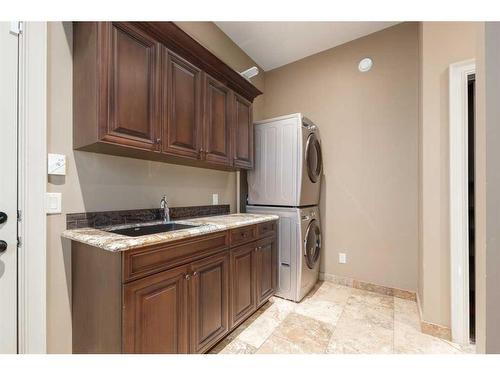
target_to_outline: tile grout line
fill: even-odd
[[[266,343],[281,325],[286,318],[287,318],[290,313],[289,311],[285,316],[283,320],[279,322],[279,324],[275,327],[273,329],[270,333],[264,340],[261,344],[257,349],[256,352]],[[290,340],[285,340],[288,341]]]
[[[334,334],[335,334],[336,330],[337,330],[338,324],[340,321],[345,312],[347,304],[347,302],[351,296],[352,292],[353,291],[349,290],[349,294],[344,302],[342,307],[342,311],[338,318],[331,335],[328,343],[325,349],[324,355],[325,354],[331,354],[325,352],[327,351]]]

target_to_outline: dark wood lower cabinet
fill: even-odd
[[[227,251],[222,254],[196,262],[191,265],[192,272],[190,282],[190,297],[191,301],[190,305],[191,319],[191,353],[202,353],[213,345],[229,331],[228,311],[229,307],[229,255]]]
[[[123,353],[188,353],[188,334],[187,282],[188,266],[183,266],[126,284],[123,288]]]
[[[243,321],[255,311],[256,307],[256,247],[254,242],[231,250],[231,303],[230,307],[231,323],[231,328],[237,325]]]
[[[276,286],[277,258],[276,251],[276,223],[265,231],[257,225],[246,227],[256,236],[254,240],[231,248],[230,238],[238,238],[238,234],[247,232],[241,228],[166,244],[164,251],[157,245],[121,253],[112,253],[74,241],[72,248],[73,353],[205,353],[253,313],[274,294]],[[130,279],[132,265],[145,270],[160,270],[155,273],[143,271],[144,276]],[[145,257],[148,251],[152,251],[150,257]]]

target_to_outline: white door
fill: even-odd
[[[18,97],[17,93],[18,75],[18,37],[10,32],[10,22],[0,22],[0,157],[0,353],[17,353],[17,109]]]

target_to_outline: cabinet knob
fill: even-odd
[[[198,273],[195,271],[192,275],[192,277],[196,277]]]
[[[186,274],[185,277],[186,280],[188,280],[192,277],[188,274]]]

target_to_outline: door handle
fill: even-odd
[[[7,242],[6,242],[2,240],[0,240],[0,254],[6,251],[8,246]]]
[[[8,218],[8,215],[6,213],[2,212],[0,212],[0,224],[2,224],[6,222]]]

